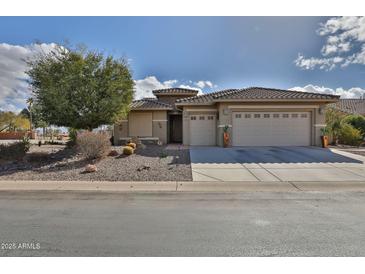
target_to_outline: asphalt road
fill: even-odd
[[[365,256],[365,193],[358,192],[328,193],[271,193],[197,194],[182,193],[146,194],[51,192],[0,192],[0,256],[7,256]]]

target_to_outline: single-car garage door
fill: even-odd
[[[311,119],[310,112],[233,112],[232,117],[233,122],[232,127],[233,134],[232,141],[233,146],[309,146],[311,143]]]
[[[190,118],[190,145],[204,145],[211,146],[216,145],[216,120],[215,115],[191,115]]]

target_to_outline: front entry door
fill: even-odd
[[[182,143],[182,115],[170,115],[170,142],[175,143]]]

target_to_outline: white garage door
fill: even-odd
[[[216,145],[216,120],[215,115],[191,115],[190,118],[190,145],[205,145],[209,146]]]
[[[235,146],[309,146],[311,137],[311,119],[310,112],[233,112],[232,123],[233,130],[232,143]]]

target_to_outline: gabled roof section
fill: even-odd
[[[198,90],[193,89],[181,88],[167,88],[165,89],[160,89],[154,90],[152,91],[154,95],[158,96],[163,95],[186,95],[195,96],[198,94]]]
[[[333,104],[327,105],[330,107],[332,107],[340,111],[351,114],[356,114],[365,115],[365,99],[340,99],[339,101]]]
[[[176,101],[178,104],[203,103],[207,104],[222,101],[228,101],[232,100],[243,101],[270,100],[281,101],[289,100],[287,101],[304,100],[314,100],[335,101],[339,99],[339,96],[326,94],[313,93],[297,91],[267,88],[257,87],[249,87],[251,88],[237,89],[230,89],[216,92],[193,97],[181,99]]]
[[[171,110],[174,108],[171,105],[163,102],[158,101],[156,98],[144,98],[142,99],[133,101],[130,105],[130,109],[133,110]]]

